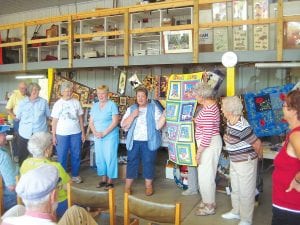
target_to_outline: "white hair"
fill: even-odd
[[[194,89],[194,93],[198,96],[200,96],[204,98],[213,98],[215,97],[215,93],[212,87],[206,83],[202,82],[200,82],[196,84]]]
[[[61,94],[67,89],[72,89],[73,87],[72,83],[68,81],[66,81],[61,84],[60,89]]]
[[[36,208],[40,206],[42,206],[49,202],[50,196],[52,192],[52,190],[50,193],[45,196],[42,197],[38,199],[32,200],[30,200],[22,199],[23,202],[27,209],[28,208]]]
[[[237,116],[242,115],[243,113],[243,107],[241,99],[237,96],[228,96],[230,97],[226,97],[222,98],[222,110],[229,113],[232,113],[232,115]]]
[[[52,135],[48,132],[37,132],[31,136],[28,142],[28,146],[27,147],[30,153],[36,158],[40,158],[44,157],[45,152],[48,147],[52,144]]]

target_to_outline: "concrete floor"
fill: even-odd
[[[192,195],[194,196],[185,196],[181,195],[182,190],[178,188],[174,181],[165,178],[164,165],[168,156],[166,150],[162,149],[158,153],[158,157],[156,169],[156,178],[154,183],[155,193],[153,196],[148,197],[144,195],[144,180],[141,178],[135,181],[133,189],[133,195],[142,198],[162,203],[171,203],[180,202],[182,205],[182,225],[234,225],[238,224],[238,220],[225,220],[220,216],[231,209],[231,202],[230,197],[223,193],[217,193],[216,196],[217,207],[215,215],[207,216],[196,216],[194,215],[196,207],[200,200],[200,196]],[[266,225],[271,224],[271,219],[272,215],[271,210],[271,175],[272,169],[268,169],[262,173],[264,185],[263,191],[260,195],[260,204],[255,208],[253,225]],[[81,171],[81,175],[84,179],[84,183],[78,185],[84,188],[96,190],[100,189],[95,188],[99,180],[94,169],[89,166],[88,162],[82,164]],[[117,216],[123,216],[123,198],[124,180],[118,178],[115,182],[115,195],[117,211]],[[265,159],[265,168],[273,162]],[[143,220],[140,224],[144,224]]]

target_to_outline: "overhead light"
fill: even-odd
[[[40,79],[45,78],[45,75],[19,75],[14,78],[18,79]]]
[[[258,68],[291,68],[300,67],[300,62],[283,62],[281,63],[255,63],[255,67]]]

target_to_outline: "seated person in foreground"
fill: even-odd
[[[59,188],[59,176],[57,168],[51,165],[43,165],[35,169],[29,171],[21,177],[16,187],[16,192],[22,199],[26,209],[25,215],[17,217],[7,217],[3,219],[2,225],[76,225],[98,225],[95,221],[85,209],[77,206],[73,206],[67,210],[61,219],[57,223],[55,213],[57,206],[57,192]]]
[[[60,183],[61,187],[58,191],[58,206],[56,212],[59,219],[64,214],[68,207],[67,203],[67,199],[66,184],[70,181],[70,177],[68,174],[59,162],[51,162],[50,158],[52,154],[53,147],[52,140],[52,135],[48,132],[37,132],[31,136],[28,142],[28,151],[34,156],[26,159],[23,163],[20,169],[20,174],[21,176],[31,170],[39,167],[44,164],[50,164],[54,166],[58,169],[60,179]]]
[[[17,174],[17,170],[16,167],[11,158],[4,147],[5,147],[6,143],[7,143],[6,138],[6,133],[9,129],[9,127],[7,126],[0,125],[0,176],[2,176],[3,182],[3,199],[4,211],[8,210],[9,209],[13,206],[17,204],[16,200],[16,196],[15,189],[16,182],[15,178]]]

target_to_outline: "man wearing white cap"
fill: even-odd
[[[0,125],[0,174],[2,177],[4,184],[3,190],[4,206],[4,211],[9,210],[12,206],[16,205],[16,195],[15,188],[16,182],[15,178],[17,174],[16,164],[15,166],[11,159],[11,158],[4,147],[5,147],[6,143],[7,143],[6,138],[6,133],[10,128],[9,126],[5,125]]]
[[[42,165],[42,166],[32,170],[21,176],[20,180],[17,185],[16,190],[17,193],[22,199],[26,209],[25,215],[17,217],[8,217],[3,220],[2,225],[76,225],[98,225],[95,221],[85,209],[77,206],[73,206],[67,210],[59,222],[56,222],[56,218],[55,213],[57,205],[57,189],[60,181],[57,168],[51,165]]]

